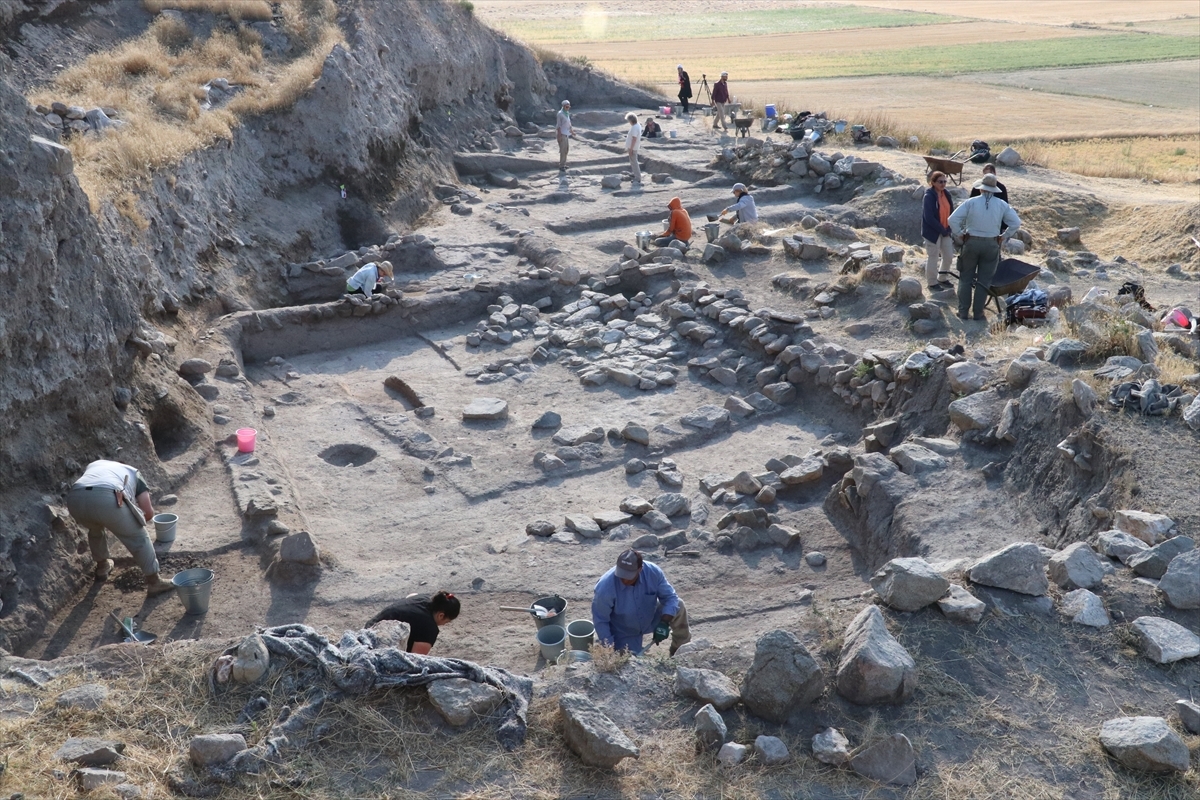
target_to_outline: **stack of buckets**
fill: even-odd
[[[566,618],[567,600],[555,595],[537,599],[532,605],[548,609],[551,613],[543,619],[533,614],[537,632],[537,639],[542,657],[550,664],[568,661],[590,661],[590,648],[594,639],[594,626],[590,620],[574,620],[564,625]]]

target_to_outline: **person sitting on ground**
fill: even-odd
[[[615,566],[604,573],[595,586],[592,608],[592,617],[598,641],[619,650],[626,650],[635,655],[643,653],[644,635],[652,633],[655,645],[671,636],[670,654],[674,655],[678,648],[691,640],[686,609],[660,567],[645,561],[637,550],[627,549],[618,556]]]
[[[929,177],[930,186],[924,194],[921,225],[927,256],[925,272],[927,287],[930,291],[940,291],[952,288],[951,277],[951,268],[954,258],[954,243],[949,221],[954,205],[946,187],[948,178],[942,171],[933,171]],[[941,269],[938,268],[939,254],[941,258]]]
[[[680,198],[674,196],[668,204],[670,215],[666,229],[654,241],[655,245],[661,247],[676,246],[681,252],[686,250],[692,235],[692,222],[687,212],[683,209]]]
[[[393,265],[388,261],[383,261],[378,264],[371,262],[363,266],[346,282],[346,294],[363,294],[369,298],[374,293],[382,292],[385,288],[381,282],[381,275],[389,279],[393,278]]]
[[[66,497],[66,505],[72,517],[87,530],[88,544],[95,562],[93,576],[100,581],[107,579],[115,563],[109,558],[106,528],[126,547],[143,573],[148,595],[154,595],[175,589],[173,582],[160,578],[158,561],[146,527],[155,515],[148,488],[134,467],[116,461],[98,460],[88,465],[83,475],[73,484]]]
[[[1008,204],[995,196],[999,191],[995,175],[986,174],[974,185],[982,195],[970,198],[952,212],[948,220],[951,231],[963,233],[963,245],[959,261],[960,272],[958,290],[958,318],[967,320],[969,312],[976,321],[985,320],[984,309],[989,296],[988,289],[997,269],[1003,241],[1014,236],[1021,224],[1020,218]],[[1008,226],[1002,236],[1002,226]]]
[[[662,133],[661,125],[660,127],[653,116],[648,116],[642,127],[643,129],[643,137],[648,138],[659,138]]]
[[[420,655],[427,655],[438,638],[440,627],[450,623],[459,616],[461,604],[454,594],[444,591],[440,591],[431,597],[427,595],[411,594],[401,601],[387,607],[368,621],[365,627],[369,628],[383,620],[393,620],[408,623],[410,630],[406,651]]]
[[[758,214],[754,198],[747,190],[745,184],[738,182],[732,188],[732,192],[737,199],[735,203],[723,209],[722,214],[736,213],[738,224],[745,223],[753,223],[758,221]]]
[[[1008,204],[1009,198],[1005,185],[997,180],[996,186],[999,190],[995,195]],[[990,174],[995,177],[998,173],[994,164],[988,163],[983,166],[982,170],[983,174]],[[971,188],[970,197],[975,197],[981,194],[981,189]]]

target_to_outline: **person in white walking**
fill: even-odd
[[[641,186],[641,175],[638,160],[638,153],[642,136],[642,128],[635,113],[631,112],[624,117],[630,126],[627,133],[626,144],[626,149],[629,159],[632,176],[632,184]]]

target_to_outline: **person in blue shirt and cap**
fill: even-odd
[[[653,563],[646,563],[640,553],[633,549],[627,549],[618,556],[616,565],[605,573],[596,584],[592,606],[593,622],[598,640],[618,650],[627,650],[635,655],[643,653],[643,636],[652,633],[654,645],[671,637],[670,655],[691,638],[684,604],[666,578],[661,568]]]

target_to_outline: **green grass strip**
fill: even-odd
[[[840,52],[782,53],[727,58],[720,63],[741,81],[900,75],[948,75],[981,72],[992,72],[1200,58],[1200,40],[1188,37],[1136,34],[1120,34],[943,46],[929,46],[889,50]],[[628,59],[604,59],[596,61],[597,66],[629,80],[657,80],[665,67],[651,61]]]
[[[513,20],[500,23],[504,32],[531,44],[548,45],[587,42],[647,41],[685,37],[689,39],[726,36],[761,35],[868,28],[916,26],[961,21],[957,17],[919,12],[894,11],[853,6],[831,6],[749,11],[742,13],[716,12],[700,15],[664,14],[606,17],[585,14],[568,18]]]

